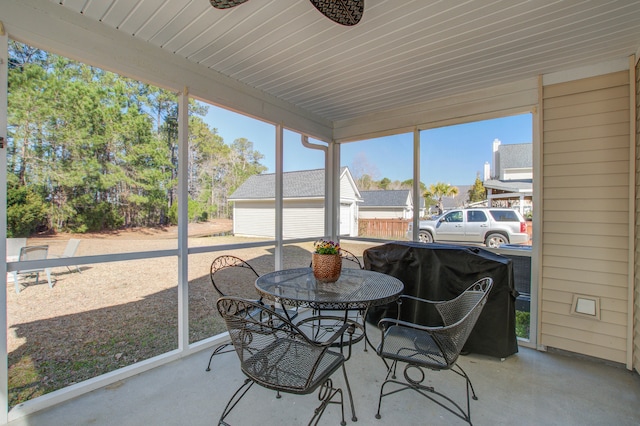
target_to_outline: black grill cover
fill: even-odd
[[[404,283],[405,289],[403,293],[430,300],[446,300],[454,298],[479,279],[488,276],[493,279],[493,287],[483,310],[463,350],[467,352],[503,358],[518,352],[517,340],[515,332],[515,301],[518,294],[514,287],[514,276],[511,260],[481,248],[439,244],[428,244],[409,242],[392,242],[383,245],[370,248],[364,251],[363,258],[366,269],[380,272],[396,277]],[[428,325],[437,325],[441,320],[437,312],[428,312],[423,309],[418,309],[410,304],[403,304],[401,320]],[[371,308],[367,317],[368,322],[375,324],[383,317],[397,318],[397,306],[395,302],[387,305]]]

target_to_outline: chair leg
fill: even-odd
[[[392,392],[388,394],[384,394],[384,388],[386,384],[390,382],[389,377],[391,376],[395,379],[395,371],[398,360],[393,360],[391,365],[387,365],[387,374],[383,383],[380,390],[378,408],[377,412],[375,416],[376,419],[382,419],[380,414],[382,398],[390,394],[396,392]],[[385,365],[387,364],[385,359],[383,358]]]
[[[346,371],[345,365],[343,364],[342,366],[343,374],[345,381],[348,396],[351,408],[352,414],[352,421],[355,422],[357,421],[357,416],[356,416],[354,404],[349,382]]]
[[[448,396],[436,390],[434,387],[421,384],[425,377],[423,373],[422,379],[418,381],[406,382],[395,380],[396,369],[398,361],[394,360],[388,370],[385,380],[381,386],[379,399],[378,410],[375,416],[377,419],[381,419],[380,411],[382,398],[408,389],[413,389],[422,395],[446,410],[465,421],[470,425],[472,424],[470,416],[470,397],[472,393],[472,399],[478,400],[470,380],[465,371],[457,364],[449,370],[464,378],[466,387],[466,412],[461,406]],[[401,387],[384,393],[384,388],[387,383],[393,383]],[[406,369],[412,367],[408,364],[405,369],[405,378],[406,376]],[[420,367],[414,366],[421,369]]]
[[[333,382],[329,377],[321,386],[318,392],[318,399],[322,402],[314,411],[314,413],[307,426],[317,426],[326,408],[330,404],[340,404],[341,410],[341,425],[345,426],[346,422],[344,416],[344,398],[342,389],[333,387]],[[332,401],[337,396],[339,397],[339,401]]]
[[[46,268],[45,271],[46,273],[49,286],[49,288],[52,288],[53,286],[51,278],[51,272],[50,268]]]
[[[12,274],[15,287],[15,291],[17,294],[20,293],[20,287],[18,281],[18,276],[17,271],[13,271]]]
[[[471,381],[467,374],[462,368],[459,364],[456,363],[454,367],[450,370],[457,374],[458,374],[464,378],[466,378],[465,379],[467,383],[467,393],[469,397],[469,388],[471,391],[471,398],[474,400],[478,400],[478,397],[477,397]],[[455,370],[456,367],[459,371]]]
[[[366,352],[368,352],[367,346],[371,346],[371,348],[375,351],[376,349],[371,342],[367,334],[367,329],[366,320],[368,313],[369,307],[365,308],[367,309],[357,311],[359,316],[360,315],[362,320],[364,339],[365,339],[364,350]]]
[[[466,383],[467,410],[466,415],[466,419],[471,425],[470,414],[470,406],[471,408],[470,399],[470,390],[471,392],[471,399],[478,400],[478,398],[468,375],[460,365],[456,363],[454,367],[450,370],[459,375],[465,379]],[[463,410],[458,407],[461,411]]]
[[[241,385],[233,395],[225,407],[219,421],[218,425],[222,425],[229,426],[224,420],[227,416],[239,402],[253,385],[255,383],[249,379],[245,379],[244,383]]]
[[[218,346],[213,352],[210,357],[207,367],[205,371],[209,371],[211,370],[210,366],[213,358],[215,355],[223,353],[230,352],[230,350],[228,351],[223,352],[223,348],[224,349],[232,345],[231,344],[231,343],[226,343]]]
[[[74,266],[77,272],[80,273],[81,273],[81,271],[79,267],[79,266],[76,265]],[[67,266],[67,268],[69,272],[74,272],[72,271],[70,266]]]

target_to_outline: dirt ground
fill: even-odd
[[[12,279],[7,284],[8,345],[11,406],[42,394],[178,348],[178,275],[175,255],[157,258],[81,265],[81,273],[62,267],[52,268],[53,288],[49,289],[44,273],[36,285],[34,277],[21,280],[21,292],[16,295]],[[192,254],[188,258],[190,343],[225,331],[215,311],[216,295],[209,280],[209,270],[212,259],[221,254],[233,254],[249,261],[261,275],[274,269],[274,249],[269,247]],[[177,227],[160,229],[138,229],[109,233],[74,235],[62,234],[29,238],[27,245],[48,245],[50,255],[61,255],[69,238],[81,238],[76,256],[176,249],[177,245]],[[227,235],[231,229],[231,221],[215,221],[208,224],[189,224],[189,248],[257,241]],[[284,267],[309,266],[313,244],[309,242],[285,246]],[[368,245],[353,243],[345,247],[360,257]],[[251,279],[246,289],[255,295]]]

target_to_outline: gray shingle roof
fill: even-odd
[[[458,195],[451,197],[443,197],[442,201],[444,210],[447,210],[456,208],[463,207],[468,200],[468,191],[471,189],[472,185],[455,185],[458,189]]]
[[[499,164],[500,170],[515,168],[525,168],[532,167],[532,143],[524,143],[522,144],[512,144],[500,145],[498,149],[499,155]]]
[[[359,208],[366,207],[389,207],[406,206],[410,191],[408,190],[376,190],[372,191],[360,191],[363,201]]]
[[[527,193],[532,192],[532,180],[512,180],[508,181],[492,180],[485,181],[484,184],[485,188],[498,190],[512,192],[523,192]]]
[[[320,198],[324,197],[325,189],[325,169],[315,169],[313,170],[308,170],[288,172],[283,173],[283,198]],[[267,174],[254,175],[248,178],[229,198],[230,201],[252,199],[275,199],[275,173]],[[341,176],[346,168],[344,166],[341,170]]]

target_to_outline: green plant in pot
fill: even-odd
[[[318,282],[325,283],[331,283],[336,281],[339,279],[342,266],[342,259],[340,255],[340,247],[339,243],[329,240],[319,239],[314,244],[314,252],[312,255],[312,267],[314,276]]]

